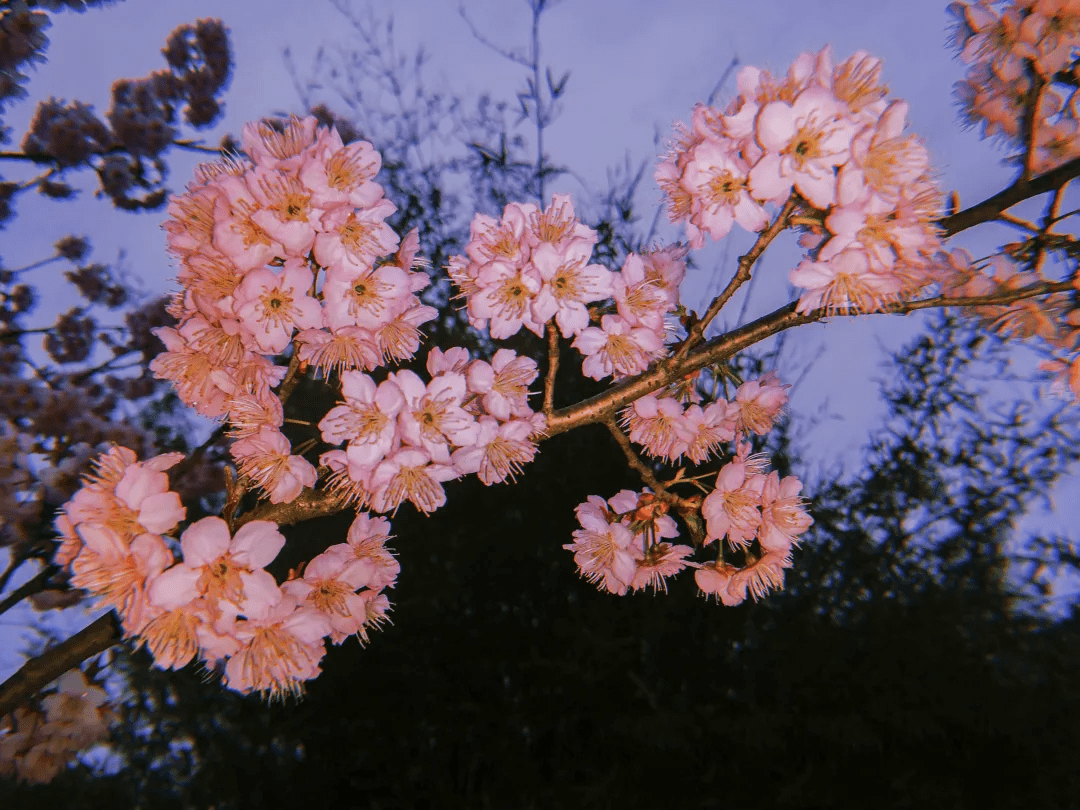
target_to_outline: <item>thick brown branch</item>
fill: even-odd
[[[962,307],[1004,305],[1025,299],[1072,289],[1071,281],[1037,283],[1018,290],[978,297],[954,298],[942,296],[892,304],[877,313],[829,312],[820,309],[806,314],[796,313],[797,302],[793,302],[745,325],[712,339],[683,357],[671,356],[660,361],[648,371],[619,383],[603,393],[572,406],[555,411],[548,420],[545,439],[586,424],[603,422],[614,417],[617,411],[638,399],[669,384],[674,380],[726,359],[772,335],[797,326],[836,316],[847,317],[863,314],[903,314],[934,307]]]
[[[290,503],[265,503],[237,518],[235,522],[235,529],[253,520],[272,520],[280,525],[289,525],[312,519],[333,515],[345,510],[347,506],[347,499],[344,495],[328,490],[309,490],[304,491],[298,498]]]
[[[0,686],[0,716],[7,714],[27,701],[55,679],[93,655],[103,652],[121,640],[121,636],[114,613],[110,611],[68,639],[30,660]]]
[[[937,224],[943,229],[945,236],[950,236],[974,226],[997,218],[1000,213],[1022,201],[1058,188],[1080,175],[1080,158],[1076,158],[1050,171],[1028,180],[1019,178],[1006,189],[969,208],[938,220]]]

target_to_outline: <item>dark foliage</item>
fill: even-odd
[[[1042,421],[1041,454],[1025,457],[1014,448],[1030,440],[1031,422],[1005,429],[977,412],[968,387],[974,344],[947,322],[956,350],[926,337],[902,356],[887,394],[896,418],[875,440],[864,476],[822,489],[815,499],[815,530],[799,555],[788,590],[763,603],[727,609],[700,601],[689,576],[675,581],[669,595],[620,598],[599,593],[575,577],[569,553],[560,549],[574,527],[573,508],[585,495],[636,486],[603,429],[585,430],[552,440],[517,485],[486,488],[475,481],[453,484],[447,506],[428,519],[402,511],[393,523],[403,572],[395,593],[394,625],[377,634],[366,651],[352,641],[332,650],[303,702],[281,706],[231,695],[190,670],[169,676],[149,669],[143,654],[122,662],[137,695],[117,740],[128,767],[108,777],[74,770],[43,789],[5,785],[11,806],[44,806],[62,795],[65,807],[217,807],[338,806],[379,808],[472,807],[866,807],[1067,807],[1080,786],[1073,761],[1080,710],[1070,681],[1080,661],[1076,616],[1053,623],[1013,609],[1018,588],[1001,546],[1032,492],[1065,469],[1073,453],[1056,453],[1054,432]],[[344,532],[347,517],[297,529],[286,548],[298,557]],[[947,528],[908,532],[909,515],[947,511]]]

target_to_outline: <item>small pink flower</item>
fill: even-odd
[[[225,521],[216,517],[206,517],[189,526],[180,538],[184,559],[156,577],[150,588],[151,602],[165,610],[181,609],[200,597],[205,600],[211,616],[217,618],[224,611],[232,615],[240,613],[250,617],[263,616],[282,597],[273,577],[263,569],[280,553],[285,541],[276,524],[269,521],[251,521],[240,528],[232,537]]]
[[[332,631],[326,615],[313,607],[301,606],[293,596],[286,594],[263,618],[238,621],[231,632],[240,643],[240,649],[228,659],[225,668],[225,684],[230,688],[243,693],[257,691],[267,694],[271,700],[302,693],[304,682],[318,676],[320,669],[319,664],[325,653],[324,637]]]
[[[734,401],[729,403],[727,417],[744,436],[750,433],[764,435],[769,432],[788,399],[787,390],[791,385],[781,384],[775,372],[768,372],[760,378],[745,382],[737,389]]]
[[[714,490],[704,499],[701,512],[706,521],[707,538],[706,544],[727,538],[732,548],[744,548],[751,543],[761,522],[760,505],[764,476],[755,472],[747,462],[737,460],[724,465],[718,474]]]
[[[283,433],[265,424],[257,433],[235,442],[229,450],[236,461],[240,472],[249,478],[264,491],[273,503],[287,503],[296,499],[305,487],[313,487],[317,478],[315,468],[301,456],[290,455],[291,445]]]
[[[313,274],[301,261],[288,260],[279,275],[268,268],[254,269],[247,274],[237,291],[235,305],[237,314],[245,331],[253,337],[261,351],[274,354],[284,351],[296,329],[318,328],[324,325],[321,303],[307,295],[313,283]]]
[[[588,325],[589,317],[585,304],[612,297],[612,273],[600,265],[587,263],[594,247],[587,240],[573,240],[561,249],[547,242],[540,243],[532,252],[531,261],[543,280],[543,284],[532,304],[533,319],[542,324],[554,317],[564,337],[574,336]]]
[[[634,535],[627,527],[618,522],[610,523],[608,519],[609,512],[606,502],[597,496],[590,496],[587,502],[578,506],[576,512],[581,528],[573,533],[574,542],[562,547],[573,552],[581,576],[602,589],[618,595],[625,595],[637,571],[637,561],[642,553],[640,548],[633,543]]]
[[[538,376],[538,365],[531,358],[520,356],[511,349],[499,349],[493,356],[490,364],[480,360],[474,361],[467,366],[466,378],[469,391],[482,397],[483,410],[502,421],[515,417],[520,418],[530,417],[533,413],[528,403],[529,392],[528,387]]]
[[[808,515],[804,507],[805,501],[798,496],[803,484],[798,478],[791,476],[780,479],[777,471],[771,471],[766,478],[761,492],[761,508],[762,520],[758,535],[759,544],[767,551],[785,555],[789,553],[795,538],[807,531],[813,523],[813,519]]]
[[[836,200],[836,179],[834,169],[847,161],[851,142],[856,133],[855,126],[843,116],[843,110],[831,92],[819,87],[812,87],[801,92],[792,105],[782,101],[773,101],[763,107],[758,115],[756,127],[757,140],[766,152],[750,171],[749,183],[752,194],[758,201],[777,200],[786,197],[792,186],[815,207],[826,210]]]
[[[739,569],[729,564],[717,562],[710,564],[703,565],[695,571],[695,580],[702,594],[707,597],[712,596],[727,606],[735,606],[745,601],[745,588],[740,596],[739,592],[733,593],[729,590],[733,575],[737,573]]]
[[[637,570],[629,585],[635,591],[650,587],[656,592],[662,590],[667,593],[666,579],[688,566],[692,567],[697,564],[687,562],[686,558],[695,552],[692,547],[661,542],[652,545],[645,553],[644,557],[637,562]]]
[[[587,356],[583,363],[583,374],[597,381],[613,374],[621,377],[636,374],[645,370],[652,361],[663,354],[663,338],[653,330],[642,327],[633,327],[619,315],[606,315],[602,319],[600,328],[590,327],[581,331],[572,345]]]

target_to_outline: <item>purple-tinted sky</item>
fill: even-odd
[[[594,189],[603,188],[608,169],[628,155],[636,161],[654,156],[656,131],[667,137],[674,119],[687,120],[693,104],[707,96],[733,57],[782,73],[798,53],[831,44],[839,59],[860,48],[885,59],[885,76],[894,96],[909,100],[911,127],[925,138],[945,187],[959,189],[962,200],[973,201],[1001,187],[1009,175],[997,162],[1000,154],[972,133],[958,128],[950,89],[964,69],[944,47],[948,18],[941,4],[932,0],[879,4],[833,0],[755,3],[706,0],[661,3],[654,0],[565,0],[554,3],[542,22],[542,55],[556,73],[572,71],[562,115],[545,134],[548,152]],[[127,0],[107,9],[55,16],[48,62],[34,71],[30,97],[80,98],[104,112],[113,78],[144,75],[162,65],[159,48],[172,28],[203,16],[218,16],[230,27],[237,69],[226,98],[227,115],[207,141],[269,112],[299,110],[298,98],[281,53],[288,46],[302,74],[319,46],[353,48],[356,39],[343,16],[329,0],[299,3],[288,0],[187,0],[165,4],[151,0]],[[845,420],[841,431],[818,444],[839,459],[852,461],[881,410],[874,405],[875,377],[880,358],[876,338],[894,348],[916,325],[880,318],[868,325],[838,321],[804,330],[799,336],[800,357],[812,357],[821,338],[845,351],[826,351],[814,366],[820,385],[804,385],[795,403],[806,412],[815,411],[828,391]],[[70,231],[92,234],[98,259],[110,260],[123,248],[131,268],[151,290],[166,290],[173,271],[164,253],[159,214],[134,215],[113,211],[86,196],[80,203],[65,205],[43,200],[20,200],[20,220],[0,236],[0,253],[11,267],[39,257],[58,236]],[[510,99],[524,85],[523,71],[475,41],[452,1],[400,0],[392,4],[370,4],[377,15],[392,8],[398,46],[406,53],[423,43],[431,58],[426,78],[431,87],[471,99],[483,92]],[[530,14],[524,1],[470,0],[464,6],[472,21],[492,40],[511,47],[527,45]],[[799,260],[797,249],[780,241],[764,259],[750,313],[764,311],[789,300],[786,271]],[[701,252],[683,295],[688,305],[698,307],[726,270],[722,246]],[[196,159],[174,159],[174,188],[182,185]],[[28,103],[14,110],[8,121],[20,133],[33,110]],[[660,197],[651,181],[640,196],[646,218]],[[552,189],[581,193],[580,183],[566,177]],[[728,250],[732,258],[748,243],[737,236]],[[669,226],[661,235],[676,240],[680,232]]]

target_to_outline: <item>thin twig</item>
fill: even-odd
[[[225,150],[217,147],[212,147],[206,146],[196,141],[188,140],[173,140],[172,145],[178,148],[202,153],[213,154],[219,156],[223,156],[226,154]]]
[[[544,383],[543,412],[546,416],[550,416],[554,410],[554,390],[556,374],[559,364],[558,330],[553,319],[546,324],[548,348],[548,365]]]
[[[788,219],[800,199],[793,190],[773,222],[761,233],[750,250],[739,259],[737,271],[727,286],[711,303],[703,316],[690,325],[686,339],[680,345],[674,354],[677,359],[685,358],[692,347],[703,339],[708,325],[741,286],[750,279],[753,266],[776,236],[788,226]]]
[[[25,598],[46,589],[42,587],[59,571],[59,567],[54,565],[48,565],[40,572],[17,588],[0,602],[0,615],[16,605]]]
[[[664,483],[659,480],[655,474],[641,459],[631,445],[630,441],[612,417],[603,423],[615,439],[623,453],[630,467],[638,473],[644,483],[662,500],[670,504],[682,507],[693,508],[688,502],[668,490]]]
[[[17,554],[13,549],[11,558],[8,565],[5,570],[0,576],[0,593],[2,593],[14,572],[27,558]]]
[[[706,366],[721,362],[757,343],[782,331],[830,317],[852,317],[857,315],[904,314],[934,307],[1002,306],[1025,299],[1074,289],[1070,281],[1042,282],[1023,288],[984,296],[950,298],[945,296],[888,304],[878,312],[832,311],[821,309],[804,314],[796,311],[797,302],[792,302],[758,319],[712,339],[681,357],[674,355],[659,361],[649,370],[616,384],[603,393],[569,407],[557,410],[548,418],[545,439],[587,424],[603,422],[634,401],[667,385],[674,379],[693,373]]]

